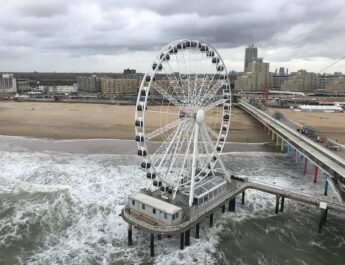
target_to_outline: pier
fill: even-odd
[[[312,140],[302,134],[281,121],[274,118],[265,112],[256,108],[245,101],[241,100],[239,106],[249,114],[259,121],[263,126],[268,135],[272,135],[272,141],[275,141],[277,146],[280,145],[282,151],[287,150],[288,156],[294,155],[297,162],[299,154],[304,160],[304,173],[306,173],[308,162],[314,165],[314,174],[313,181],[318,182],[319,168],[326,174],[325,193],[327,193],[328,185],[328,181],[332,181],[341,201],[345,202],[345,161],[343,158]]]
[[[285,200],[288,199],[320,208],[321,212],[320,220],[315,230],[321,233],[323,225],[325,224],[329,210],[337,212],[345,213],[345,204],[332,202],[323,198],[319,198],[304,194],[290,191],[285,189],[258,182],[250,181],[232,176],[232,181],[227,186],[226,195],[210,202],[204,209],[194,216],[186,216],[182,223],[177,225],[171,225],[155,224],[145,218],[145,216],[132,212],[127,206],[123,209],[121,214],[124,220],[129,224],[128,235],[128,244],[132,245],[132,226],[137,227],[151,235],[150,247],[151,249],[151,254],[154,254],[154,235],[158,235],[160,239],[162,235],[173,236],[180,236],[180,248],[182,249],[190,244],[191,229],[195,229],[194,233],[196,238],[199,238],[200,234],[200,222],[207,218],[209,219],[209,226],[213,227],[213,216],[215,211],[220,208],[223,214],[224,213],[227,205],[230,212],[235,212],[235,207],[236,197],[241,193],[241,202],[245,204],[245,190],[252,189],[271,194],[276,195],[275,214],[283,212]]]

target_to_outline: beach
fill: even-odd
[[[303,126],[310,126],[315,128],[319,130],[321,135],[324,135],[345,145],[345,113],[338,113],[316,112],[304,112],[294,111],[293,109],[281,108],[279,109],[275,108],[271,108],[271,111],[278,111],[282,113],[286,118],[291,120]]]
[[[0,135],[19,136],[38,138],[61,139],[117,139],[130,140],[134,139],[135,129],[134,131],[135,105],[110,105],[104,104],[64,103],[22,102],[0,101]],[[232,111],[231,128],[227,140],[231,142],[238,142],[251,143],[266,142],[271,139],[264,132],[260,124],[253,118],[240,109],[234,107]],[[153,113],[147,123],[148,128],[152,130],[156,129],[163,125],[158,112],[162,107],[155,106],[153,109],[157,109],[157,113]]]

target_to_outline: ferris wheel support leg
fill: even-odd
[[[196,159],[197,153],[198,141],[199,125],[196,121],[195,126],[194,143],[193,157],[192,168],[192,173],[190,190],[189,205],[190,206],[192,206],[194,194],[195,175],[196,165],[197,157]]]

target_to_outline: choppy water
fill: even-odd
[[[120,211],[126,202],[127,195],[146,185],[146,180],[141,175],[136,157],[105,154],[74,154],[59,152],[34,151],[23,148],[13,148],[8,151],[6,145],[1,145],[0,153],[0,264],[179,264],[345,264],[345,218],[330,211],[327,225],[321,235],[317,234],[319,210],[287,200],[284,213],[274,215],[275,197],[259,192],[247,191],[245,205],[241,205],[238,199],[235,213],[217,213],[215,226],[210,230],[206,219],[201,225],[201,239],[191,239],[191,246],[180,251],[178,238],[156,240],[156,259],[149,258],[149,235],[134,229],[134,247],[127,247],[127,226],[119,215]],[[281,154],[244,152],[224,155],[225,164],[238,174],[305,193],[322,196],[323,177],[317,184],[312,184],[312,175],[302,176],[302,162],[296,164]],[[330,198],[335,195],[330,191]]]

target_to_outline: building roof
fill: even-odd
[[[133,200],[138,201],[145,204],[146,205],[159,210],[161,211],[169,214],[172,215],[182,210],[182,208],[167,202],[148,195],[143,193],[138,192],[129,196],[129,198]]]
[[[194,193],[195,197],[199,199],[200,198],[214,190],[223,185],[227,182],[222,178],[218,176],[214,176],[210,178],[205,179],[207,180],[206,181],[204,180],[195,187]]]

